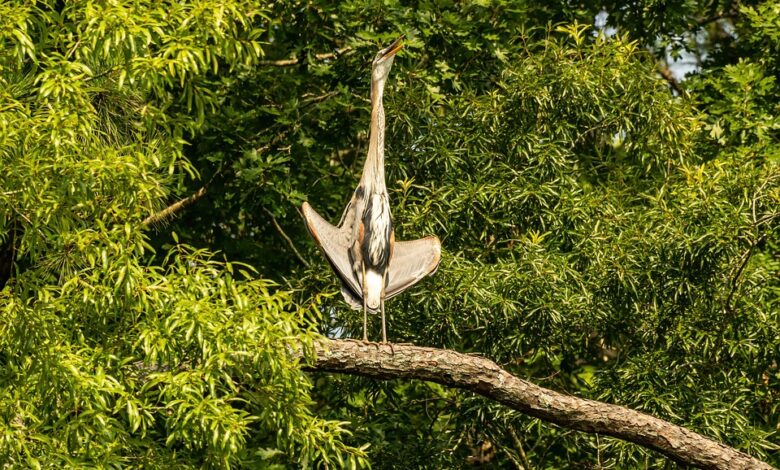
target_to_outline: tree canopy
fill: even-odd
[[[0,4],[0,450],[0,462],[13,467],[287,467],[459,468],[482,463],[498,468],[656,467],[677,465],[635,443],[559,428],[467,392],[421,381],[382,381],[300,370],[311,363],[317,338],[360,337],[363,317],[342,303],[335,277],[308,236],[297,209],[306,199],[336,222],[359,177],[368,142],[370,61],[377,49],[405,33],[386,91],[388,188],[398,239],[440,236],[444,258],[436,275],[388,303],[390,340],[484,355],[518,377],[561,392],[633,408],[702,434],[780,466],[780,239],[780,2],[451,2],[141,1],[129,2],[4,2]],[[693,62],[691,74],[681,79],[677,59]]]

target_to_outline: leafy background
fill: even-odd
[[[668,468],[676,465],[631,443],[559,429],[462,392],[420,382],[387,382],[300,372],[292,348],[307,350],[318,334],[359,337],[361,318],[342,304],[335,278],[306,233],[297,209],[305,199],[335,221],[359,177],[367,143],[369,61],[379,46],[407,34],[386,90],[388,183],[398,239],[437,234],[445,247],[438,274],[388,304],[390,339],[483,354],[518,375],[550,388],[638,409],[692,429],[778,465],[780,318],[778,55],[780,4],[771,2],[506,2],[238,2],[6,2],[0,5],[0,154],[0,282],[0,462],[13,467],[201,467],[368,466],[383,468],[458,468],[481,464],[497,468]],[[146,224],[146,217],[204,187],[206,193],[171,220]],[[680,59],[695,72],[679,81]]]

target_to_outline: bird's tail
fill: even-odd
[[[381,297],[383,289],[383,283],[384,279],[383,275],[372,270],[367,270],[365,276],[365,281],[366,302],[368,309],[375,311],[380,308]]]

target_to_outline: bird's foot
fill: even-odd
[[[368,340],[367,338],[364,338],[362,341],[363,344],[368,345],[372,345],[376,347],[377,349],[377,351],[382,343]]]

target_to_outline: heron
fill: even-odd
[[[306,201],[301,209],[308,229],[341,282],[341,292],[346,302],[354,309],[363,311],[363,341],[367,342],[368,312],[381,314],[382,342],[387,344],[385,301],[399,294],[437,270],[441,257],[441,244],[436,235],[410,241],[396,241],[385,180],[384,158],[385,138],[385,115],[383,105],[383,92],[395,55],[403,48],[401,36],[389,46],[379,51],[373,60],[371,74],[371,114],[368,151],[360,180],[337,225],[332,225],[315,211]]]

